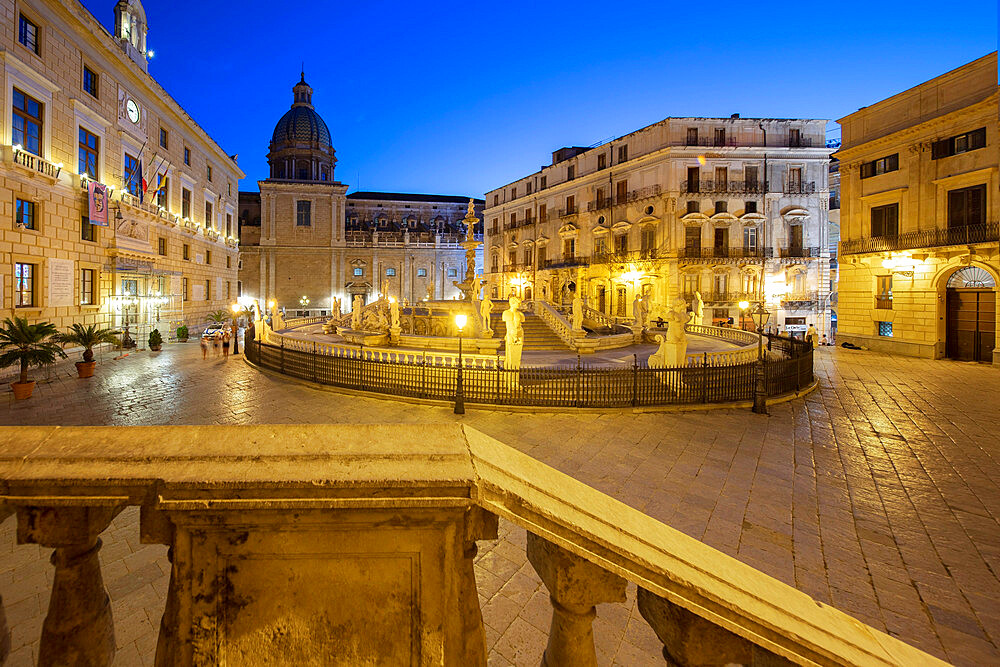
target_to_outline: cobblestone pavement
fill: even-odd
[[[202,361],[196,344],[172,345],[157,356],[142,353],[102,364],[91,381],[71,377],[72,365],[62,365],[29,401],[15,403],[9,393],[0,395],[0,424],[210,424],[462,421],[863,621],[958,665],[1000,664],[1000,435],[1000,371],[981,365],[893,357],[826,347],[816,352],[820,388],[807,397],[772,407],[769,418],[743,410],[634,414],[630,413],[528,414],[473,410],[459,418],[448,409],[357,397],[314,389],[258,372],[239,359]],[[482,544],[476,568],[492,664],[537,665],[546,641],[550,610],[546,592],[524,557],[525,531],[502,522],[500,541]],[[119,647],[117,664],[150,664],[167,582],[165,548],[138,543],[138,511],[124,511],[103,536],[102,563],[114,609]],[[14,543],[14,520],[0,524],[0,585],[15,648],[10,665],[34,664],[52,574],[46,549]],[[625,605],[600,605],[594,631],[602,664],[662,664],[657,640],[636,611],[634,586]]]

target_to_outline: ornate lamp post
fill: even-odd
[[[467,321],[467,315],[459,313],[455,317],[455,323],[458,329],[459,339],[458,373],[456,385],[455,403],[454,410],[455,414],[465,414],[464,403],[463,376],[462,337],[462,331]]]
[[[740,330],[745,329],[745,320],[746,312],[749,307],[749,301],[745,300],[738,301],[738,306],[740,310],[740,319],[739,326]]]
[[[762,351],[762,345],[763,331],[769,319],[770,313],[759,301],[749,312],[758,334],[758,355],[756,367],[756,378],[752,412],[759,414],[767,414],[764,366]]]
[[[230,306],[233,313],[233,322],[232,329],[233,333],[232,337],[233,349],[233,356],[239,354],[238,341],[238,318],[243,308],[238,303],[234,303]]]
[[[308,306],[310,302],[310,300],[307,296],[303,295],[299,300],[300,305],[304,308]]]

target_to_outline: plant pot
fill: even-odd
[[[151,345],[149,348],[151,352],[157,352],[161,351],[162,346],[160,345],[154,345],[156,346]]]
[[[186,338],[182,338],[178,339],[178,342],[184,343],[188,342],[188,338],[184,337]]]
[[[96,364],[96,361],[85,362],[87,361],[79,361],[75,363],[79,378],[86,378],[93,377]]]
[[[24,383],[18,382],[10,383],[16,400],[21,400],[26,399],[31,397],[35,385],[35,381],[29,381]]]

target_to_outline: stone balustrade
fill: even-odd
[[[578,335],[573,331],[571,323],[558,311],[551,305],[540,299],[537,299],[532,302],[534,313],[539,316],[554,333],[568,346],[575,349],[577,345],[577,340],[583,336]]]
[[[17,541],[54,547],[52,596],[41,632],[39,665],[111,665],[115,653],[114,622],[98,559],[101,533],[124,506],[139,505],[141,542],[169,545],[171,572],[155,657],[157,666],[229,664],[405,664],[485,665],[487,656],[473,564],[479,540],[496,539],[499,516],[527,530],[527,557],[549,592],[553,610],[543,665],[596,666],[592,626],[598,603],[624,600],[627,582],[638,584],[638,609],[663,643],[668,665],[944,665],[939,660],[870,627],[475,430],[457,424],[393,425],[87,427],[0,427],[0,509],[17,514]]]

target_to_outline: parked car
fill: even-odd
[[[217,334],[222,335],[226,329],[225,325],[217,324],[214,324],[207,326],[202,335],[203,338],[213,338]]]

